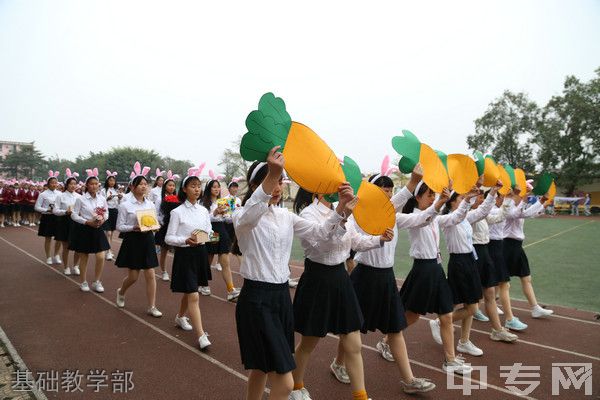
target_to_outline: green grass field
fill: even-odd
[[[590,311],[600,312],[600,297],[597,292],[600,287],[600,221],[596,219],[541,218],[526,220],[525,227],[526,238],[524,245],[529,259],[536,296],[541,304],[551,304],[567,306]],[[398,278],[405,278],[411,268],[412,262],[408,254],[409,245],[407,231],[401,231],[396,253],[395,271]],[[511,282],[511,298],[524,299],[519,280],[513,278]],[[303,260],[303,252],[296,240],[292,252],[292,260]],[[442,234],[441,247],[444,267],[447,266],[448,256]]]

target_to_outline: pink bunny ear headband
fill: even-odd
[[[46,182],[49,182],[51,178],[52,179],[57,179],[58,175],[59,177],[59,173],[58,171],[54,171],[50,170],[49,172],[48,170],[48,177]]]
[[[149,171],[150,171],[150,167],[146,166],[142,168],[140,163],[138,162],[140,161],[136,161],[134,165],[133,170],[130,175],[130,182],[134,180],[135,178],[139,176],[143,176],[145,178]]]
[[[85,181],[86,185],[88,181],[93,178],[98,179],[98,174],[99,176],[98,169],[99,168],[94,168],[92,169],[86,169],[86,172],[87,176]]]
[[[171,181],[175,181],[181,178],[180,177],[180,176],[176,174],[173,174],[171,170],[168,170],[166,177],[166,181],[164,182],[171,180]]]
[[[200,175],[202,171],[203,167],[202,163],[201,166],[198,168],[196,168],[192,167],[188,169],[187,176],[183,179],[182,186],[185,186],[185,184],[189,178],[194,177],[198,177],[196,178],[200,179]]]
[[[231,181],[228,186],[228,188],[231,187],[232,184],[236,183],[236,184],[240,182],[243,178],[244,177],[233,177]]]
[[[226,176],[219,174],[218,176],[211,168],[209,171],[209,175],[211,179],[211,180],[215,180],[220,181],[224,179],[225,177]]]
[[[383,160],[382,163],[380,173],[377,174],[368,180],[369,182],[373,182],[383,176],[388,176],[388,177],[393,173],[397,172],[400,170],[396,167],[390,167],[390,159],[389,155],[386,155]]]
[[[66,168],[66,177],[65,182],[72,178],[77,182],[77,177],[78,179],[79,175],[77,172],[73,172],[69,169],[71,168]]]
[[[156,174],[156,176],[151,176],[151,179],[154,180],[158,179],[158,177],[162,177],[165,172],[166,171],[161,171],[160,168],[156,168],[155,172]]]
[[[116,177],[118,174],[116,171],[112,172],[110,170],[106,170],[106,175],[108,180],[109,177],[114,177],[116,180]]]

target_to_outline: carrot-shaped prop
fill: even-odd
[[[463,154],[449,154],[447,158],[448,173],[449,177],[452,181],[452,186],[454,191],[460,194],[464,194],[470,191],[476,184],[479,178],[478,170],[474,161],[471,157]]]
[[[500,170],[492,157],[488,155],[484,157],[482,153],[478,151],[474,151],[474,155],[476,159],[478,174],[484,176],[483,182],[483,186],[490,187],[495,186],[497,182],[500,177]]]
[[[286,109],[284,101],[270,93],[266,93],[260,99],[258,109],[251,112],[246,119],[246,125],[248,132],[243,136],[240,147],[240,153],[246,161],[265,161],[270,150],[276,146],[280,146],[285,159],[285,168],[289,176],[304,189],[313,193],[326,194],[337,192],[339,186],[345,182],[345,177],[337,157],[325,142],[313,131],[308,127],[300,123],[292,121]]]
[[[420,142],[418,138],[408,130],[402,130],[402,136],[393,137],[392,141],[392,145],[398,154],[402,156],[398,166],[401,172],[408,173],[412,172],[417,163],[420,163],[423,169],[423,180],[434,192],[441,193],[443,189],[449,186],[449,179],[447,171],[439,156],[432,148],[425,144]]]
[[[519,187],[521,189],[520,194],[521,198],[526,198],[527,196],[527,181],[525,173],[522,169],[518,168],[517,167],[514,171],[516,183]]]
[[[363,179],[360,169],[356,162],[348,157],[344,157],[342,166],[345,176],[346,181],[350,183],[359,200],[353,212],[354,218],[363,231],[371,235],[380,235],[384,233],[387,228],[393,228],[395,221],[395,209],[385,192],[379,187]],[[334,202],[338,200],[337,193],[330,195],[324,197],[328,202]]]
[[[511,179],[508,173],[505,168],[501,165],[497,164],[498,171],[499,173],[499,177],[498,179],[502,182],[502,186],[498,191],[498,193],[504,196],[505,196],[511,191],[512,185]]]
[[[538,177],[535,187],[533,189],[533,194],[540,196],[546,195],[548,198],[546,205],[552,203],[556,193],[556,187],[553,176],[549,173],[545,172]]]

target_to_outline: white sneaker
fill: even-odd
[[[481,356],[483,355],[483,351],[472,343],[470,340],[463,344],[459,338],[458,344],[456,348],[458,352],[463,353],[469,354],[475,356]]]
[[[215,264],[215,269],[218,271],[222,271],[222,265],[221,267],[220,263],[216,263],[218,264]]]
[[[459,375],[469,374],[474,370],[471,366],[464,363],[464,358],[457,356],[454,361],[450,362],[446,361],[443,364],[443,371],[446,372],[455,373]]]
[[[106,254],[105,260],[106,259],[107,261],[111,261],[113,260],[113,256],[112,252],[108,251]]]
[[[211,294],[211,290],[209,286],[200,286],[198,290],[201,295],[206,296],[210,296]]]
[[[439,319],[437,319],[429,321],[429,323],[431,331],[434,341],[440,345],[442,345],[442,342],[440,328],[440,323]]]
[[[73,267],[72,271],[74,275],[79,276],[80,274],[79,266],[77,265]]]
[[[238,288],[233,288],[233,290],[227,294],[227,299],[228,301],[232,301],[238,298],[240,293],[240,289]]]
[[[295,278],[293,279],[289,279],[288,284],[289,287],[292,288],[296,288],[298,285],[299,278]]]
[[[519,338],[518,337],[517,335],[512,333],[505,329],[500,329],[502,330],[497,331],[493,328],[492,331],[490,335],[491,340],[496,341],[501,341],[510,343],[515,341]]]
[[[181,329],[185,331],[189,331],[194,330],[192,326],[189,322],[189,318],[184,316],[185,317],[180,317],[177,315],[175,319],[176,326],[180,327]]]
[[[504,315],[504,314],[503,310],[498,307],[497,306],[497,311],[498,315]]]
[[[199,346],[201,350],[211,345],[211,343],[208,338],[208,334],[205,332],[198,340]]]
[[[391,362],[395,362],[395,360],[391,352],[389,345],[381,340],[377,343],[376,347],[382,357],[386,360]]]
[[[57,254],[54,258],[54,263],[57,264],[62,264],[62,261],[60,256],[58,255]]]
[[[540,318],[552,315],[553,314],[553,310],[547,309],[545,309],[538,305],[536,305],[532,310],[532,317],[535,318]]]
[[[102,285],[101,281],[96,281],[92,283],[92,289],[98,293],[103,293],[104,291],[104,289]]]
[[[68,276],[71,275],[71,270],[68,266],[67,268],[65,268],[63,272],[65,273],[63,274]]]
[[[162,281],[169,281],[170,279],[169,275],[167,271],[164,271],[161,276]]]
[[[80,290],[84,292],[89,292],[90,290],[89,286],[87,282],[88,281],[84,281],[80,286]]]
[[[403,387],[403,391],[408,394],[423,393],[428,392],[436,388],[436,385],[428,379],[424,378],[420,378],[414,377],[412,382],[408,383],[401,381]]]
[[[147,314],[157,318],[161,317],[163,315],[154,305],[147,310]]]
[[[30,227],[34,227],[37,226],[33,223],[30,223],[29,225]]]
[[[350,379],[348,374],[344,365],[341,365],[337,364],[335,357],[330,365],[330,369],[332,373],[339,382],[346,384],[350,384]]]
[[[3,223],[1,223],[0,226],[0,228],[5,228],[5,224]]]
[[[20,227],[21,226],[20,223],[18,223],[18,222],[13,225],[16,227]]]
[[[125,306],[125,296],[120,294],[121,287],[118,289],[117,290],[116,303],[119,308],[124,308]]]
[[[305,387],[301,389],[292,391],[289,397],[289,400],[312,400],[308,391]]]
[[[52,265],[53,263],[53,259],[52,257],[48,257],[46,261],[46,262],[48,265]]]

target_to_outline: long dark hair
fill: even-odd
[[[177,195],[180,203],[184,203],[187,199],[187,195],[184,191],[183,189],[187,187],[191,182],[196,181],[200,182],[201,184],[201,180],[196,176],[190,176],[184,179],[183,179],[178,192]],[[164,201],[164,196],[162,198]],[[163,188],[163,192],[164,194],[164,190]]]
[[[457,192],[454,192],[444,206],[443,211],[442,209],[442,214],[447,214],[451,212],[452,210],[451,204],[455,202],[457,199],[459,195]]]
[[[219,188],[220,187],[220,183],[216,180],[213,179],[208,182],[205,187],[204,191],[202,195],[202,203],[210,212],[210,208],[212,204],[212,188],[215,182],[219,184]]]
[[[104,185],[104,189],[107,190],[109,189],[108,183],[111,178],[114,179],[115,183],[114,187],[112,187],[116,190],[117,185],[117,181],[115,177],[113,176],[108,176],[105,181]]]
[[[170,213],[169,207],[173,206],[172,205],[165,201],[166,190],[165,190],[168,182],[173,182],[175,183],[173,179],[166,179],[164,183],[163,184],[161,192],[161,200],[160,209],[163,215],[165,216]],[[179,201],[177,204],[181,203],[181,201],[179,198],[176,185],[175,184],[175,189],[173,195],[177,196]]]
[[[77,179],[73,178],[75,177],[70,177],[65,181],[64,186],[65,188],[65,192],[67,188],[70,182],[71,181],[75,181],[73,182],[77,183]]]
[[[248,189],[242,201],[242,206],[244,206],[246,202],[250,199],[255,190],[252,186],[258,187],[263,181],[266,177],[268,173],[268,167],[266,163],[260,168],[251,180],[251,176],[260,163],[259,161],[255,161],[248,170],[247,175]]]
[[[418,202],[417,201],[416,196],[421,196],[431,189],[427,186],[427,184],[423,182],[420,187],[418,193],[414,194],[413,195],[407,202],[404,206],[402,210],[402,213],[408,214],[412,213],[417,206]]]
[[[293,208],[295,213],[298,214],[306,207],[312,204],[315,197],[315,194],[306,190],[302,188],[299,188],[294,201]]]

